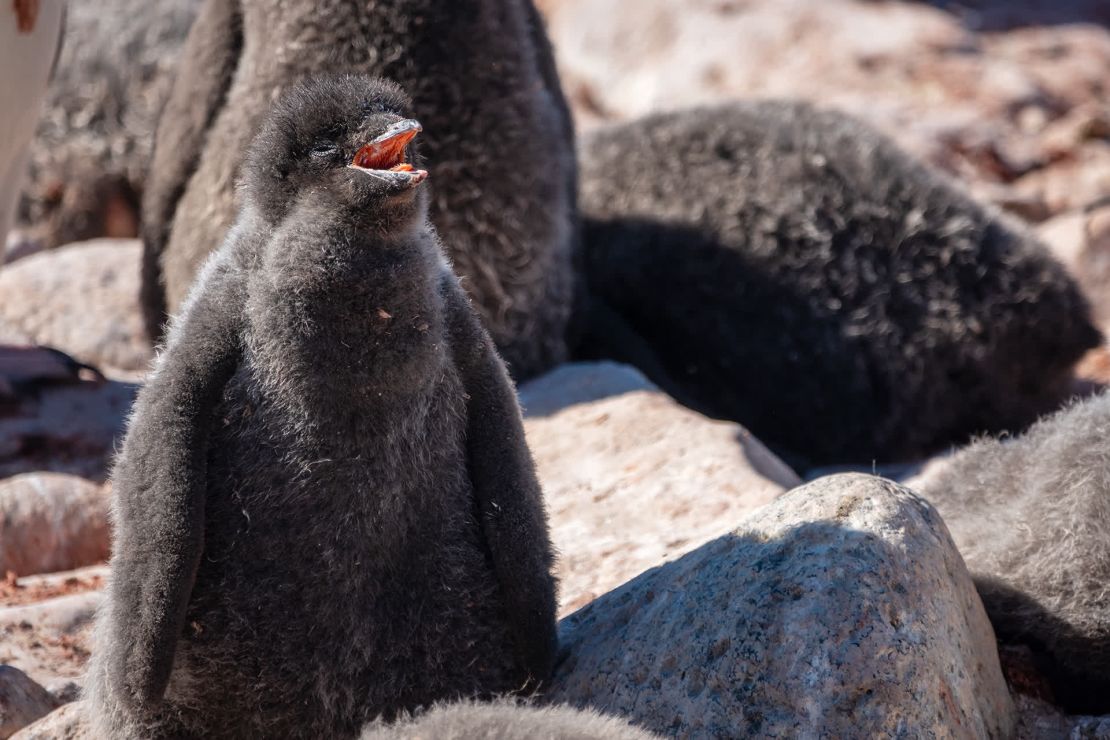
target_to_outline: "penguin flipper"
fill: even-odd
[[[446,289],[451,341],[454,359],[467,393],[467,453],[469,473],[474,492],[476,511],[502,592],[519,662],[527,672],[527,684],[533,687],[551,676],[557,648],[555,583],[552,571],[554,558],[550,542],[542,493],[525,439],[521,416],[514,388],[505,367],[458,283],[452,277]]]
[[[238,0],[208,0],[201,8],[182,49],[181,58],[206,60],[200,64],[182,64],[160,117],[142,206],[143,240],[141,303],[148,337],[154,342],[161,341],[167,309],[162,259],[170,234],[178,203],[199,163],[209,130],[223,106],[237,67],[243,41],[241,9]]]
[[[240,361],[243,294],[238,276],[213,263],[203,273],[186,308],[171,330],[168,346],[137,399],[124,445],[112,475],[116,529],[109,600],[108,678],[118,699],[135,709],[148,709],[159,704],[169,680],[176,646],[184,625],[186,610],[204,546],[204,517],[209,432],[215,408]]]

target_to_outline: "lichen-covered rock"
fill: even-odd
[[[0,740],[8,738],[21,729],[49,713],[59,705],[56,699],[44,688],[21,671],[9,665],[0,665]]]
[[[867,737],[1009,737],[1015,723],[1014,710],[999,664],[994,636],[970,578],[937,512],[921,498],[890,481],[863,475],[836,475],[796,488],[746,519],[732,532],[679,559],[647,572],[589,605],[560,623],[564,656],[548,695],[550,701],[591,707],[625,717],[649,730],[682,737],[737,736]]]
[[[424,714],[392,724],[377,724],[366,727],[360,740],[651,740],[656,736],[615,717],[608,717],[591,710],[579,710],[563,706],[541,707],[505,701],[491,702],[463,702],[438,706]]]
[[[0,480],[0,573],[23,575],[68,570],[105,561],[110,553],[110,529],[108,519],[109,496],[105,487],[75,476],[52,473],[31,473]]]
[[[609,363],[565,365],[520,389],[528,440],[539,471],[559,560],[562,613],[568,613],[652,566],[682,554],[728,531],[734,522],[799,482],[798,476],[738,424],[713,421],[678,405],[630,367]]]
[[[62,706],[36,722],[28,726],[13,736],[12,740],[102,740],[96,738],[91,729],[86,717],[86,704],[82,702],[74,702]]]
[[[141,244],[136,240],[96,240],[86,244],[75,244],[22,259],[0,271],[0,321],[17,329],[35,343],[60,349],[79,360],[96,366],[132,371],[146,370],[153,353],[143,332],[138,300]]]

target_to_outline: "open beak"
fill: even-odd
[[[352,160],[350,166],[358,169],[374,171],[378,173],[386,172],[403,174],[409,179],[410,184],[414,185],[424,180],[428,173],[424,170],[416,170],[413,165],[405,161],[405,148],[423,129],[417,120],[407,119],[396,122],[385,132],[359,149]]]

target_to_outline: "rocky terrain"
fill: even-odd
[[[790,469],[740,425],[710,420],[678,405],[631,368],[609,363],[569,364],[519,389],[530,446],[540,471],[559,560],[562,655],[547,701],[603,710],[665,737],[724,735],[1085,738],[1110,737],[1110,702],[1101,715],[1069,716],[1023,645],[998,645],[961,550],[968,534],[925,498],[930,467],[903,487],[877,477]],[[1086,291],[1104,330],[1110,331],[1110,6],[1100,0],[923,2],[868,0],[639,0],[634,13],[619,0],[540,0],[581,134],[646,113],[736,98],[799,97],[853,111],[967,186],[973,193],[1030,222]],[[74,1],[70,27],[87,29],[87,41],[118,27],[125,44],[67,43],[33,156],[18,233],[9,239],[8,262],[0,270],[0,583],[0,738],[83,737],[78,687],[90,649],[90,625],[107,575],[109,466],[151,353],[142,338],[137,301],[139,245],[131,236],[158,99],[196,2],[161,0],[158,24],[139,15],[123,24],[115,7]],[[1100,348],[1079,364],[1077,389],[1089,392],[1110,381],[1110,355]],[[866,470],[900,479],[920,466]]]

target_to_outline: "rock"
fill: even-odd
[[[1014,736],[1016,740],[1044,740],[1052,738],[1068,738],[1068,740],[1104,740],[1110,737],[1110,715],[1101,717],[1089,716],[1068,716],[1057,707],[1045,701],[1020,694],[1014,694],[1014,701],[1017,711],[1018,721]]]
[[[31,256],[0,270],[0,321],[11,325],[29,336],[35,343],[59,348],[80,360],[97,366],[133,371],[146,370],[153,354],[146,339],[138,306],[141,243],[137,240],[97,240],[86,244],[77,244]]]
[[[1097,393],[1110,385],[1110,347],[1104,345],[1089,352],[1076,367],[1075,392],[1075,397],[1086,397]]]
[[[739,425],[709,420],[678,405],[630,367],[610,363],[585,363],[565,365],[520,389],[528,441],[539,469],[558,557],[562,612],[567,614],[646,569],[687,552],[728,531],[733,522],[799,482],[798,476]]]
[[[1084,208],[1110,197],[1110,141],[1095,141],[1076,145],[1075,151],[1051,166],[1036,169],[1015,182],[1014,186],[1020,192],[1044,201],[1050,210],[1055,213]]]
[[[1082,279],[1078,267],[1086,240],[1085,232],[1087,217],[1083,212],[1068,212],[1056,216],[1038,225],[1036,230],[1038,235],[1054,255],[1078,281]]]
[[[35,382],[21,390],[14,404],[0,404],[0,478],[31,471],[65,472],[98,481],[106,481],[111,458],[117,442],[122,439],[128,414],[138,389],[137,383],[112,380],[75,380],[70,382]]]
[[[49,713],[58,706],[56,700],[42,687],[21,671],[8,665],[0,665],[0,739],[9,738],[16,732]]]
[[[90,651],[94,615],[103,595],[97,591],[67,595],[28,605],[0,607],[0,662],[15,666],[46,683],[63,679],[76,680],[82,676]]]
[[[1091,303],[1097,321],[1103,326],[1110,326],[1110,200],[1101,206],[1068,213],[1050,221],[1043,228],[1052,230],[1047,234],[1049,239],[1056,239],[1053,248],[1061,255],[1061,259],[1077,279]],[[1106,170],[1110,174],[1110,162]],[[1066,254],[1070,262],[1062,256]]]
[[[647,729],[671,736],[862,737],[921,736],[1009,737],[1015,724],[1014,709],[1000,669],[993,634],[971,580],[937,512],[920,497],[890,481],[863,475],[836,475],[794,489],[745,519],[734,531],[678,559],[643,574],[561,621],[562,660],[547,699],[621,715]]]
[[[77,701],[81,698],[82,688],[81,684],[74,680],[70,679],[55,679],[47,684],[45,688],[54,698],[59,705]]]
[[[108,565],[96,565],[62,572],[55,572],[0,580],[0,604],[11,606],[31,604],[59,596],[100,589],[105,584],[109,571]]]
[[[12,740],[97,740],[87,722],[84,702],[75,702],[64,705],[38,721],[22,730],[13,736]]]
[[[650,740],[657,736],[634,727],[616,717],[607,717],[592,710],[579,710],[561,706],[538,707],[510,701],[492,702],[462,702],[434,707],[426,713],[413,718],[405,718],[394,724],[373,724],[364,729],[359,740],[530,740],[537,737],[546,740]]]
[[[30,473],[0,481],[0,572],[21,575],[67,570],[106,561],[110,551],[110,528],[108,518],[109,496],[104,487],[75,476],[52,473]]]
[[[1019,438],[983,439],[907,481],[907,485],[922,493],[941,512],[972,575],[1001,642],[1028,645],[1036,655],[1057,699],[1069,712],[1110,714],[1110,542],[1110,463],[1105,454],[1106,435],[1110,425],[1110,392],[1081,401],[1037,423]]]
[[[30,154],[29,176],[24,189],[18,217],[22,233],[16,240],[51,247],[102,236],[119,237],[136,236],[138,223],[138,208],[156,125],[173,77],[180,48],[201,0],[158,0],[136,4],[127,0],[69,0],[62,49]]]
[[[64,385],[79,382],[82,378],[82,372],[87,373],[87,379],[102,379],[100,375],[58,350],[21,344],[0,343],[0,404],[9,405],[17,404],[22,394],[44,385]]]
[[[90,623],[103,596],[99,591],[90,591],[55,598],[27,605],[0,607],[0,627],[11,625],[30,625],[34,628],[61,634],[72,634]]]

